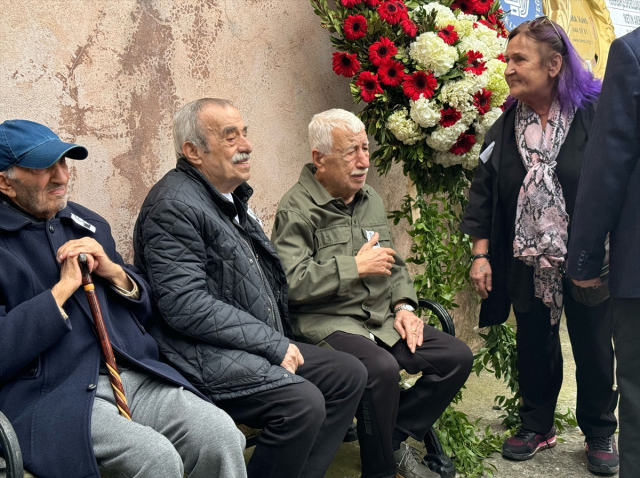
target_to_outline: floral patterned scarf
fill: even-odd
[[[556,159],[575,115],[575,108],[561,111],[558,102],[554,101],[550,109],[546,126],[543,131],[538,114],[520,101],[517,106],[515,124],[517,146],[527,173],[518,197],[515,226],[514,255],[534,268],[534,286],[535,296],[542,299],[543,303],[551,309],[551,325],[557,323],[561,314],[563,302],[562,277],[560,266],[566,259],[568,235],[567,229],[568,219],[561,185],[555,173]]]

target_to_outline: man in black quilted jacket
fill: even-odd
[[[204,98],[185,105],[174,117],[173,132],[177,163],[150,191],[142,207],[134,232],[135,264],[147,274],[161,316],[151,331],[166,358],[201,391],[240,423],[263,430],[248,466],[248,477],[323,477],[337,450],[354,415],[365,385],[367,373],[363,365],[351,355],[291,340],[287,301],[287,281],[280,262],[258,219],[247,206],[253,191],[249,186],[251,145],[247,138],[247,129],[238,110],[227,100]]]

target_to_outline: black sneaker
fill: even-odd
[[[426,466],[422,462],[419,452],[405,443],[402,443],[400,449],[394,452],[394,457],[396,461],[396,476],[399,478],[440,478],[440,475],[432,471]]]
[[[604,474],[614,474],[618,472],[619,468],[619,458],[616,443],[612,435],[607,437],[587,437],[585,440],[585,447],[587,454],[588,461],[587,466],[588,470],[592,472]]]
[[[520,428],[516,434],[504,442],[502,448],[502,455],[507,458],[521,461],[531,459],[538,451],[554,447],[557,443],[556,438],[556,430],[554,426],[547,434],[541,434],[521,428]]]

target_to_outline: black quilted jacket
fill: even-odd
[[[198,170],[181,158],[176,168],[167,173],[150,191],[142,207],[134,232],[135,263],[148,277],[160,315],[150,330],[166,359],[203,393],[213,400],[223,400],[247,395],[304,380],[279,366],[285,356],[289,343],[290,328],[288,315],[286,278],[278,257],[261,227],[246,212],[247,202],[253,192],[246,183],[235,190],[237,208],[225,199]],[[258,262],[272,287],[282,322],[275,324],[269,311],[270,300],[258,267]],[[253,250],[255,258],[245,252],[248,244]],[[232,221],[237,213],[240,218],[241,227]],[[247,240],[243,248],[238,232]]]

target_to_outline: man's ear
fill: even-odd
[[[324,170],[324,165],[325,155],[318,150],[313,148],[312,153],[312,159],[313,163],[316,168],[317,171],[321,171]]]
[[[11,198],[15,198],[16,197],[16,193],[12,186],[9,183],[8,179],[5,175],[4,173],[0,172],[0,192]]]
[[[197,147],[191,142],[188,141],[182,144],[182,152],[184,156],[188,161],[194,165],[198,165],[202,164],[202,159]]]
[[[555,78],[559,73],[561,69],[563,59],[561,53],[555,52],[549,60],[549,74],[551,78]]]

